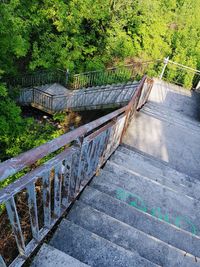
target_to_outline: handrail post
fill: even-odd
[[[66,87],[67,87],[70,73],[68,68],[65,73],[65,83]]]
[[[160,76],[161,81],[162,80],[164,73],[169,61],[169,55],[168,57],[164,59],[164,66],[162,70],[162,72]]]

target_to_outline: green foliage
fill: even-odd
[[[124,2],[120,0],[106,0],[102,1],[82,0],[74,0],[66,1],[58,0],[32,1],[27,4],[27,0],[11,0],[5,4],[0,3],[0,65],[2,70],[6,73],[14,73],[24,70],[33,70],[39,68],[53,68],[57,67],[78,72],[86,70],[103,69],[106,65],[110,65],[114,62],[121,62],[128,57],[139,57],[143,59],[161,59],[168,55],[173,59],[187,65],[192,61],[192,66],[196,67],[200,66],[200,43],[199,39],[200,29],[200,21],[199,17],[200,7],[200,0],[193,1],[189,0],[154,0],[134,1],[128,0]]]
[[[136,1],[106,0],[102,1],[84,0],[71,0],[67,1],[57,0],[36,0],[27,2],[26,0],[10,0],[0,4],[0,78],[9,75],[16,75],[26,71],[40,70],[41,68],[52,69],[58,68],[78,73],[83,71],[102,70],[106,67],[115,64],[119,65],[124,62],[132,62],[136,57],[141,60],[162,59],[168,55],[170,59],[195,68],[200,68],[200,0],[151,0]],[[32,120],[22,119],[20,109],[13,101],[15,95],[8,93],[4,84],[0,82],[0,156],[1,160],[14,156],[22,152],[47,141],[62,133],[50,125],[36,123]],[[181,73],[175,69],[166,71],[167,78],[180,82],[189,87],[193,79],[192,75]],[[130,73],[126,72],[122,74],[110,76],[106,82],[119,82],[129,77]],[[69,117],[61,117],[65,115],[56,115],[55,120],[62,124],[69,121]],[[153,67],[148,70],[148,74],[153,75],[161,69]],[[96,84],[100,83],[101,77],[96,75]],[[87,84],[87,78],[83,77],[83,83]]]

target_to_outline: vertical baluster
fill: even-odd
[[[54,98],[53,95],[50,99],[50,108],[52,112],[53,110],[53,104]]]
[[[22,232],[21,227],[15,202],[14,197],[12,197],[5,203],[6,205],[6,207],[9,218],[16,241],[19,253],[22,255],[26,254],[25,253],[25,247],[24,238]]]
[[[66,207],[68,206],[69,189],[69,184],[71,173],[71,168],[72,158],[71,156],[64,161],[63,168],[63,172],[62,170],[63,176],[63,188],[62,192],[63,190],[62,199],[62,205]]]
[[[45,172],[47,173],[44,173],[42,178],[43,182],[43,201],[44,219],[44,225],[49,228],[51,224],[51,187],[50,172]]]
[[[80,76],[77,76],[76,79],[76,89],[78,89],[80,85]]]
[[[2,256],[0,254],[0,267],[6,267],[5,261],[4,260]]]
[[[33,239],[34,237],[37,241],[39,237],[39,232],[38,217],[37,202],[36,198],[35,185],[36,184],[32,183],[27,186],[28,198],[28,202],[30,218],[32,231]]]
[[[56,217],[60,217],[61,211],[61,197],[62,181],[62,172],[61,165],[59,165],[55,167],[54,185],[54,214]]]
[[[79,160],[80,154],[80,150],[79,153],[77,152],[72,155],[72,163],[71,167],[72,169],[70,178],[69,195],[69,202],[73,201],[75,197],[76,193],[77,185],[80,183],[77,181],[78,175]]]

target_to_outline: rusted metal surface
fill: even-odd
[[[50,227],[51,223],[51,185],[50,174],[50,170],[48,170],[42,175],[43,187],[43,202],[44,220],[44,226],[48,228]]]
[[[54,216],[58,217],[59,219],[61,212],[61,199],[62,183],[62,167],[60,163],[59,165],[55,167],[54,172]]]
[[[119,115],[124,112],[127,108],[128,107],[123,107],[94,121],[84,125],[72,131],[50,141],[46,143],[45,144],[21,154],[18,156],[14,158],[12,158],[2,163],[0,163],[0,181],[4,180],[8,177],[15,174],[16,173],[28,166],[29,166],[34,163],[38,160],[53,152],[77,139],[79,136],[83,136],[90,132],[91,131]]]
[[[6,207],[12,229],[15,236],[17,247],[18,245],[18,250],[21,255],[24,256],[25,254],[25,245],[24,238],[22,232],[22,231],[18,214],[15,202],[14,197],[12,197],[5,203],[6,205]]]
[[[38,216],[37,203],[36,199],[35,184],[36,183],[30,183],[27,187],[28,198],[28,202],[30,218],[32,231],[32,235],[37,241],[39,238],[39,233]]]
[[[68,207],[68,203],[69,189],[70,180],[72,169],[72,156],[69,157],[63,161],[62,170],[63,179],[62,194],[62,205],[66,208]]]
[[[33,250],[37,247],[37,243],[44,237],[62,215],[66,209],[75,199],[84,187],[117,148],[129,122],[137,109],[141,107],[146,102],[148,94],[151,89],[151,81],[148,81],[145,85],[146,77],[144,77],[141,82],[128,105],[92,122],[81,127],[39,147],[31,150],[5,162],[0,164],[0,180],[3,180],[9,176],[18,172],[31,164],[64,146],[71,144],[71,147],[65,149],[65,150],[43,164],[1,190],[0,191],[0,204],[5,203],[20,255],[16,259],[10,266],[21,266],[25,259],[21,255],[29,256]],[[28,198],[28,202],[32,233],[33,239],[25,246],[24,238],[21,229],[20,222],[14,199],[22,190],[26,190]],[[39,214],[38,213],[35,184],[40,177],[42,180],[42,192],[44,216],[43,227],[39,230],[38,221]]]

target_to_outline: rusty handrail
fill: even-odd
[[[82,136],[88,133],[103,124],[124,112],[127,108],[126,106],[125,106],[113,112],[93,121],[67,133],[48,142],[38,147],[32,149],[19,155],[14,158],[9,159],[1,163],[0,164],[0,181],[2,181],[8,177],[15,174],[16,173],[28,166],[29,166],[38,160],[53,152],[54,152],[60,148],[76,139],[80,136]]]
[[[76,140],[77,144],[67,148],[63,151],[35,169],[29,172],[14,182],[0,190],[0,204],[5,204],[10,223],[16,240],[16,243],[19,254],[16,259],[12,262],[12,266],[21,266],[51,229],[60,218],[66,210],[74,201],[89,181],[117,148],[121,141],[123,135],[134,114],[147,100],[148,95],[152,87],[152,80],[148,80],[147,76],[144,76],[134,94],[128,105],[119,109],[96,120],[80,127],[53,140],[45,144],[21,154],[0,164],[0,180],[2,181],[8,177],[16,173],[40,159],[52,153]],[[28,208],[31,225],[32,240],[26,245],[24,236],[21,227],[20,219],[16,205],[16,198],[24,189],[28,200]],[[42,202],[44,216],[41,228],[39,228],[39,211],[37,205],[38,197],[36,193],[36,182],[41,179]],[[6,264],[0,254],[0,265]]]
[[[19,155],[14,158],[9,159],[1,163],[0,164],[0,181],[2,181],[12,175],[13,175],[28,166],[34,163],[38,160],[51,153],[54,152],[65,145],[75,140],[80,136],[82,136],[88,133],[103,124],[124,112],[130,108],[140,90],[144,83],[147,77],[144,76],[140,83],[136,92],[130,101],[128,105],[117,110],[100,118],[95,120],[76,129],[52,140],[38,147],[32,149]]]

